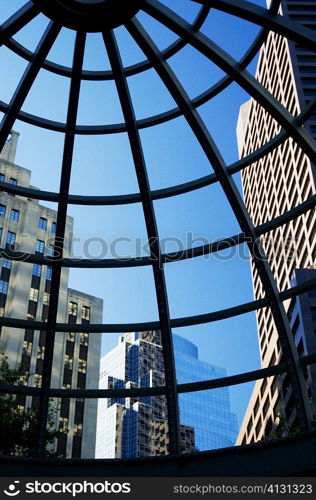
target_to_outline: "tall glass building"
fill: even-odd
[[[237,433],[237,422],[236,415],[231,412],[228,387],[218,389],[181,394],[179,396],[180,418],[180,422],[185,425],[193,426],[195,435],[195,448],[200,451],[231,446],[235,444]],[[226,377],[226,369],[211,364],[198,359],[198,349],[196,345],[184,338],[177,335],[173,334],[177,380],[178,384]]]
[[[168,447],[167,407],[164,395],[155,397],[129,398],[115,398],[99,401],[97,431],[96,458],[125,458],[148,455],[166,454]],[[180,420],[181,448],[182,452],[220,448],[234,445],[237,434],[237,418],[230,410],[229,392],[227,388],[213,390],[180,395]],[[101,359],[100,389],[162,386],[164,383],[164,371],[160,331],[128,333],[120,337],[119,344]],[[173,335],[177,378],[178,384],[216,378],[225,376],[225,370],[198,359],[198,349],[193,343],[177,335]]]

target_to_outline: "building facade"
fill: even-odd
[[[235,414],[231,412],[230,403],[229,390],[227,386],[219,389],[179,394],[180,422],[185,425],[191,425],[194,429],[196,450],[202,451],[234,446],[237,434],[237,419]],[[201,360],[198,357],[198,347],[183,337],[173,334],[173,343],[174,347],[177,381],[178,384],[221,378],[226,376],[226,370],[222,368]]]
[[[286,212],[315,194],[315,167],[294,141],[290,138],[271,153],[242,171],[242,181],[245,204],[256,226],[266,222]],[[297,116],[316,93],[316,54],[297,46],[292,42],[274,33],[270,33],[260,52],[256,75],[257,79],[269,90],[293,116]],[[280,290],[288,289],[300,273],[316,267],[316,212],[312,209],[296,219],[272,231],[261,239],[278,286]],[[296,414],[288,390],[286,399],[282,387],[282,377],[270,377],[269,379],[257,381],[236,444],[253,442],[266,438],[282,419],[286,419],[288,425],[296,427]],[[244,157],[262,146],[280,132],[280,127],[270,115],[255,101],[251,99],[241,107],[237,128],[238,149],[240,157]],[[257,313],[257,323],[262,367],[274,365],[282,359],[281,348],[272,316],[268,309],[260,309]],[[286,15],[312,29],[316,29],[316,4],[307,1],[281,0],[280,13]],[[252,268],[254,293],[256,299],[264,296],[259,276]],[[314,113],[304,126],[316,139],[316,116]],[[301,354],[308,352],[315,337],[308,331],[303,345],[304,349]],[[287,301],[285,305],[290,320],[290,308],[294,306]],[[310,395],[312,390],[309,384]]]
[[[129,398],[119,398],[99,401],[97,431],[96,458],[125,458],[141,456],[165,454],[168,452],[168,430],[166,401],[164,395],[155,397]],[[183,453],[217,448],[234,445],[237,433],[236,416],[230,412],[228,388],[179,395],[180,417],[180,444]],[[104,389],[111,388],[151,387],[164,385],[164,369],[160,331],[128,333],[122,336],[117,346],[101,359],[100,388]],[[197,347],[186,339],[173,334],[177,379],[178,383],[209,379],[225,376],[225,370],[199,360]]]
[[[56,226],[57,212],[39,204],[37,200],[1,192],[0,197],[0,246],[1,250],[0,267],[0,316],[41,321],[47,321],[52,271],[50,266],[26,263],[21,260],[14,261],[6,257],[6,249],[10,248],[26,253],[52,255]],[[53,388],[96,388],[98,383],[101,336],[84,333],[70,333],[56,332],[54,357],[51,384]],[[54,417],[62,433],[55,445],[55,452],[68,457],[94,457],[96,415],[97,411],[97,402],[92,400],[68,400],[64,399],[53,403]],[[0,333],[0,348],[6,355],[11,366],[16,367],[22,364],[28,374],[28,385],[40,388],[45,346],[45,331],[26,330],[2,326]],[[69,269],[62,268],[57,321],[63,323],[102,323],[102,300],[84,293],[68,288]],[[30,188],[31,172],[14,164],[18,137],[17,132],[12,132],[1,153],[0,162],[0,181]],[[70,256],[73,221],[72,217],[67,217],[66,233],[65,256]],[[25,397],[25,406],[36,408],[37,398]]]

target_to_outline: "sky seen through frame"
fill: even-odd
[[[242,243],[239,247],[198,258],[165,264],[165,270],[171,318],[207,313],[253,300],[251,275],[247,247]],[[240,228],[220,186],[214,184],[200,190],[154,202],[159,232],[164,252],[198,245],[240,233]],[[73,255],[77,257],[107,258],[148,255],[146,231],[141,203],[128,205],[93,207],[68,206],[68,214],[74,218],[74,234]],[[69,286],[104,299],[103,323],[126,323],[158,320],[153,274],[150,266],[116,269],[71,269]],[[76,137],[70,189],[70,194],[111,195],[138,192],[137,180],[126,133]],[[158,189],[189,181],[211,173],[212,169],[184,118],[180,117],[160,125],[140,130],[151,188]],[[176,329],[176,333],[196,343],[201,359],[226,368],[228,375],[260,368],[255,313],[248,314],[208,324]],[[16,121],[14,129],[21,134],[15,163],[32,171],[32,184],[44,190],[58,191],[64,135]],[[234,82],[210,102],[199,107],[199,112],[214,138],[227,164],[238,160],[236,129],[239,106],[250,97]],[[98,82],[84,81],[81,85],[78,124],[122,123],[123,118],[115,86],[112,81]],[[22,110],[59,121],[65,121],[70,80],[41,69]],[[212,9],[201,30],[237,59],[241,58],[259,31],[258,26]],[[192,99],[224,76],[222,71],[191,47],[185,46],[179,53],[169,59],[169,63]],[[128,82],[137,120],[174,108],[176,104],[153,69],[129,78]],[[0,100],[9,101],[28,63],[3,46],[0,51],[1,74],[0,85]],[[88,34],[83,69],[98,70],[110,69],[101,34]],[[63,28],[49,54],[49,59],[59,64],[71,65],[75,38],[73,31]],[[125,67],[146,58],[123,26],[114,30]],[[31,50],[35,48],[48,22],[41,14],[16,35],[15,39]],[[159,48],[163,49],[176,39],[175,35],[141,12],[138,17]],[[241,423],[253,384],[230,387],[232,408]],[[163,2],[191,23],[201,6],[189,0],[164,0]],[[25,0],[0,0],[1,23],[24,4]],[[103,334],[102,354],[117,344],[118,334]],[[256,60],[247,68],[254,74]],[[234,178],[240,190],[240,177],[237,173]],[[265,7],[265,1],[253,2]],[[45,203],[53,209],[57,205]]]

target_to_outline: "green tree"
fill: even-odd
[[[13,455],[34,456],[38,431],[38,410],[31,408],[25,408],[24,403],[24,396],[4,393],[0,393],[0,454],[7,455]],[[7,358],[3,352],[0,352],[0,385],[25,385],[30,377],[21,364],[17,369],[10,368]],[[52,444],[56,438],[60,436],[61,432],[56,427],[56,423],[54,417],[57,411],[56,407],[50,407],[47,428],[47,444]],[[57,454],[47,450],[47,455],[55,455]]]

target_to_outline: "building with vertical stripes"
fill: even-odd
[[[243,199],[256,227],[279,216],[300,204],[315,194],[315,167],[293,139],[289,138],[269,154],[242,171]],[[316,93],[316,55],[271,31],[259,54],[256,77],[267,89],[294,117],[298,116]],[[295,219],[260,237],[278,286],[282,291],[301,281],[302,273],[311,277],[316,265],[316,214],[313,208]],[[285,375],[257,381],[236,444],[256,442],[277,432],[281,435],[280,425],[284,426],[284,432],[297,426],[292,390]],[[245,157],[276,136],[281,130],[279,124],[252,98],[241,107],[237,128],[239,155]],[[284,302],[298,350],[301,355],[309,353],[316,347],[315,296],[312,292],[300,296],[295,300]],[[282,362],[282,354],[277,332],[270,310],[263,308],[257,311],[257,321],[261,362],[263,368]],[[316,30],[316,2],[300,0],[281,0],[280,12],[312,29]],[[314,412],[316,396],[311,369],[307,368],[304,372]],[[254,294],[256,299],[262,298],[263,294],[260,278],[252,267]],[[314,112],[304,126],[316,139],[316,116]],[[305,305],[302,310],[302,301]]]

